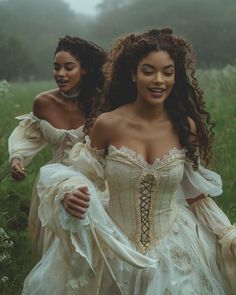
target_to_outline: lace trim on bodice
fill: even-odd
[[[153,163],[149,163],[144,159],[143,155],[139,154],[135,151],[125,146],[121,146],[120,148],[115,147],[114,145],[110,145],[108,151],[109,156],[110,155],[117,154],[121,154],[125,156],[130,160],[140,166],[141,166],[147,170],[154,170],[158,168],[160,168],[164,166],[175,158],[176,154],[178,156],[185,156],[186,150],[185,148],[181,149],[179,149],[175,147],[171,148],[162,158],[156,158],[154,162]]]

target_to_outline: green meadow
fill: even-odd
[[[3,273],[6,279],[0,280],[0,294],[9,295],[16,295],[21,293],[22,284],[25,277],[32,267],[34,262],[31,256],[31,246],[27,228],[27,217],[29,210],[32,186],[40,166],[50,158],[50,151],[47,147],[44,151],[37,155],[27,169],[27,178],[21,182],[17,182],[11,179],[9,175],[9,169],[7,145],[8,137],[17,124],[17,120],[13,119],[17,116],[31,111],[32,103],[33,99],[37,93],[54,87],[53,82],[21,82],[10,84],[9,91],[4,94],[0,94],[0,201],[0,225],[5,231],[14,245],[5,250],[0,237],[0,262],[1,277]],[[236,223],[236,115],[236,67],[231,66],[227,66],[222,69],[198,70],[198,76],[201,87],[204,91],[207,108],[216,124],[215,130],[214,159],[210,166],[222,176],[224,192],[223,195],[215,199],[218,204],[228,215],[232,222]],[[1,260],[4,253],[9,253],[4,256],[10,255],[5,261]]]

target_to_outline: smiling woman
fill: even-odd
[[[79,91],[81,79],[84,74],[85,74],[85,70],[81,67],[80,61],[75,58],[69,53],[65,51],[61,51],[56,54],[54,60],[54,77],[60,90],[63,97],[70,97],[77,96],[79,95]]]
[[[101,68],[105,60],[105,52],[100,48],[94,44],[80,38],[66,36],[60,39],[54,55],[54,77],[57,84],[58,88],[46,91],[37,95],[33,104],[33,112],[16,118],[21,121],[9,138],[9,149],[12,177],[16,180],[23,180],[26,176],[25,166],[29,164],[34,156],[43,149],[46,145],[50,144],[52,149],[52,158],[51,163],[57,162],[69,165],[68,155],[70,150],[75,143],[83,140],[84,135],[83,130],[83,124],[92,111],[93,105],[99,98],[99,90],[103,85],[103,76]],[[31,233],[33,245],[33,253],[38,258],[44,253],[50,244],[52,236],[50,230],[42,228],[38,216],[38,209],[39,199],[36,190],[37,179],[34,187],[29,219],[29,226]]]
[[[56,233],[58,238],[26,278],[23,291],[24,295],[78,294],[167,295],[205,294],[212,295],[236,295],[236,228],[209,196],[219,196],[222,192],[220,175],[202,166],[211,157],[212,125],[210,115],[205,109],[203,95],[198,86],[193,63],[193,54],[190,43],[181,37],[174,35],[171,29],[165,28],[160,30],[156,29],[137,34],[131,34],[119,39],[110,50],[104,68],[106,76],[104,104],[101,109],[103,113],[96,119],[89,134],[84,143],[79,143],[74,146],[70,156],[72,166],[68,167],[59,164],[47,165],[41,168],[40,177],[40,203],[39,212],[42,222]],[[107,202],[101,202],[108,195]]]
[[[169,95],[171,91],[174,84],[175,74],[174,62],[170,57],[168,53],[164,51],[158,51],[156,52],[152,52],[142,59],[137,68],[137,72],[133,74],[133,81],[137,83],[137,92],[140,97],[149,97],[155,99],[153,103],[163,103]],[[149,95],[144,95],[146,90]]]

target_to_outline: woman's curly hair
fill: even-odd
[[[165,102],[165,108],[167,111],[180,140],[181,145],[187,149],[187,156],[193,163],[193,167],[197,170],[199,153],[205,164],[208,164],[212,156],[212,141],[214,134],[212,130],[214,124],[210,119],[210,115],[205,109],[205,103],[203,97],[203,93],[199,88],[197,79],[195,75],[194,56],[190,42],[180,37],[173,35],[173,31],[169,28],[154,29],[138,34],[131,34],[125,37],[118,39],[110,51],[108,52],[107,61],[104,66],[105,81],[104,94],[105,96],[104,103],[100,108],[97,113],[112,110],[122,105],[135,101],[137,94],[136,84],[132,80],[132,74],[136,73],[139,61],[153,51],[166,51],[174,61],[175,69],[175,83],[170,94]],[[190,140],[192,134],[189,117],[196,123],[197,141]]]
[[[80,86],[80,92],[78,98],[78,105],[85,114],[87,116],[91,115],[94,97],[95,98],[99,96],[104,83],[104,75],[102,69],[102,67],[106,60],[106,52],[102,48],[91,42],[84,40],[80,38],[76,37],[64,36],[66,37],[60,38],[54,54],[55,55],[59,52],[64,51],[68,52],[75,58],[79,61],[83,69],[87,70],[86,71],[82,78]]]

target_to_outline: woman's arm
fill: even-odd
[[[90,198],[89,197],[90,194],[86,186],[81,188],[65,194],[63,199],[62,204],[65,210],[73,216],[80,219],[84,219],[84,215],[89,205]],[[90,134],[91,146],[91,153],[98,152],[102,150],[105,151],[109,144],[109,124],[108,119],[109,115],[103,114],[96,120],[94,124]],[[82,165],[77,165],[82,168]]]

